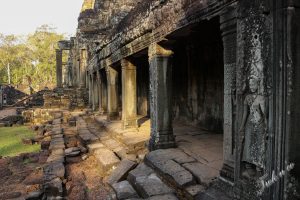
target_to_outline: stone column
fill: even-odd
[[[56,73],[57,83],[57,87],[60,88],[62,87],[62,50],[58,49],[56,51]]]
[[[92,84],[92,110],[94,110],[95,106],[95,83],[94,76],[93,72],[91,76]]]
[[[92,105],[92,91],[93,93],[92,88],[92,80],[90,75],[88,76],[89,84],[89,107],[93,106]]]
[[[107,67],[106,69],[107,77],[107,93],[108,97],[107,112],[107,119],[109,120],[113,120],[118,119],[119,115],[118,110],[118,84],[117,86],[118,80],[118,73],[115,69],[111,67]]]
[[[106,114],[107,112],[107,80],[106,76],[100,73],[100,94],[101,92],[100,96],[99,105],[100,113],[102,114]]]
[[[222,32],[223,45],[224,49],[223,55],[224,59],[224,125],[223,156],[224,162],[223,167],[220,173],[221,177],[234,182],[234,144],[233,142],[235,137],[236,131],[235,123],[236,117],[236,71],[237,37],[237,33],[236,10],[230,6],[227,11],[221,16],[220,21],[221,23],[220,28]]]
[[[86,86],[86,76],[87,60],[87,50],[85,49],[81,49],[80,52],[80,86],[81,88],[85,88]]]
[[[149,55],[150,73],[150,105],[151,127],[151,137],[149,143],[149,149],[151,150],[175,147],[175,138],[173,134],[172,119],[172,64],[171,60],[173,53],[170,49],[167,49],[155,43],[149,46],[149,50],[148,55]]]
[[[129,128],[136,127],[138,126],[137,121],[137,100],[136,79],[136,66],[134,65],[129,61],[125,59],[123,59],[122,61],[121,59],[122,73],[122,115],[123,127],[124,129]]]

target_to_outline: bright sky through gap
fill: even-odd
[[[59,33],[64,33],[68,36],[75,35],[76,31],[77,23],[77,19],[79,15],[83,1],[84,0],[0,0],[0,33],[7,34],[12,34],[23,35],[34,32],[36,28],[44,24],[48,24],[52,26],[58,28],[55,30]]]

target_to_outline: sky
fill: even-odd
[[[84,0],[0,0],[0,33],[7,34],[25,35],[30,33],[34,33],[35,29],[43,24],[47,24],[57,28],[55,32],[66,34],[67,37],[75,35],[76,31],[77,23],[77,19],[79,15],[83,1]]]

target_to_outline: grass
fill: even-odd
[[[17,127],[1,127],[0,130],[0,156],[14,156],[18,155],[22,153],[37,152],[40,150],[40,145],[36,144],[32,145],[26,145],[22,144],[22,138],[30,138],[32,137],[36,134],[26,126],[19,126]]]

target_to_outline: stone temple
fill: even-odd
[[[297,199],[299,194],[300,168],[300,103],[300,0],[85,0],[79,17],[76,36],[64,41],[60,41],[57,51],[57,93],[64,94],[62,98],[69,99],[71,107],[78,109],[89,109],[105,124],[113,125],[122,132],[131,131],[133,140],[144,134],[148,137],[146,143],[149,152],[144,159],[147,165],[161,172],[159,177],[164,182],[171,183],[176,195],[171,197],[163,196],[155,199],[275,199]],[[62,51],[68,52],[68,63],[62,63]],[[128,184],[121,181],[115,188]],[[142,195],[138,194],[141,199],[152,195]],[[182,152],[187,154],[191,157],[182,156]],[[188,197],[184,192],[190,193]]]

